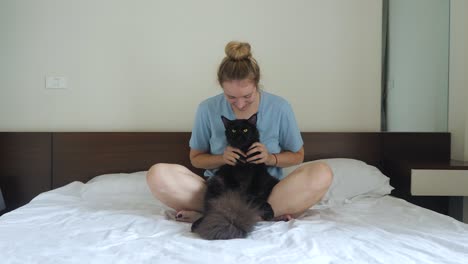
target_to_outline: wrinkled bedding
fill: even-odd
[[[167,208],[148,193],[111,193],[108,189],[88,191],[89,183],[74,182],[65,186],[39,195],[28,204],[0,217],[0,263],[211,263],[407,263],[468,263],[468,225],[448,217],[422,208],[390,196],[378,197],[359,197],[341,204],[318,205],[308,210],[301,218],[286,222],[259,222],[248,238],[225,241],[205,241],[190,232],[190,224],[173,221],[166,216]]]

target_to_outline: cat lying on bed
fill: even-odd
[[[267,200],[273,188],[279,181],[269,174],[265,164],[255,164],[245,162],[246,158],[241,158],[235,166],[227,165],[222,166],[214,176],[210,177],[207,181],[207,191],[205,195],[204,208],[204,216],[199,219],[192,224],[192,232],[199,234],[202,238],[211,240],[218,239],[225,239],[242,238],[246,237],[260,217],[264,220],[271,220],[274,216],[274,212]],[[256,126],[257,118],[257,114],[247,119],[230,120],[222,116],[223,123],[226,129],[225,132],[228,144],[231,146],[239,149],[246,153],[252,144],[259,141],[259,134]],[[254,157],[257,153],[250,155]]]

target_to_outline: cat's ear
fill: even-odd
[[[255,126],[256,126],[257,120],[257,113],[256,113],[253,115],[247,120],[248,122],[249,123]]]
[[[227,127],[231,122],[232,121],[227,118],[223,116],[221,116],[221,118],[226,129]]]

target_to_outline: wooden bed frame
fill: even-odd
[[[64,185],[74,181],[86,182],[93,177],[105,173],[145,171],[153,164],[162,162],[183,164],[201,175],[202,171],[191,166],[188,156],[189,150],[188,144],[190,132],[79,132],[75,133],[47,132],[40,133],[18,132],[0,132],[0,183],[7,206],[7,212],[27,203],[38,194]],[[450,159],[450,133],[440,133],[347,132],[304,132],[305,161],[327,158],[352,158],[364,161],[377,167],[385,174],[391,178],[391,185],[396,188],[392,195],[403,198],[411,202],[444,214],[448,214],[448,197],[415,197],[410,194],[410,164],[414,162],[421,163],[448,163]]]

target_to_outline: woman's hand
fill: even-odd
[[[274,165],[270,162],[272,156],[268,151],[265,145],[259,142],[255,142],[257,143],[252,144],[249,150],[246,154],[248,158],[247,158],[246,162],[258,164],[264,163],[267,165]]]
[[[235,166],[238,161],[240,162],[244,162],[244,158],[247,156],[242,151],[236,148],[230,147],[232,146],[227,146],[223,154],[223,159],[224,163],[233,166]]]

